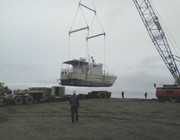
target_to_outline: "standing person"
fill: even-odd
[[[78,122],[78,112],[79,102],[79,98],[76,94],[75,92],[74,92],[70,99],[71,113],[71,119],[73,124],[76,119],[76,122]]]
[[[124,98],[124,92],[123,91],[121,92],[122,98],[123,100]]]
[[[144,97],[145,95],[145,99],[147,99],[147,92],[145,92]]]

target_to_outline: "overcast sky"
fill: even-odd
[[[0,82],[5,82],[11,89],[26,88],[34,86],[51,86],[58,85],[57,81],[60,77],[61,63],[68,60],[68,50],[69,38],[68,33],[73,22],[74,17],[78,7],[79,0],[0,0]],[[136,8],[132,0],[95,0],[95,4],[98,17],[104,30],[106,33],[105,45],[106,55],[106,65],[108,65],[109,73],[117,74],[118,78],[114,85],[110,88],[100,88],[100,89],[112,91],[113,97],[119,97],[122,90],[125,92],[125,97],[143,98],[146,91],[148,92],[148,96],[152,98],[155,97],[155,90],[153,87],[154,83],[161,85],[164,83],[169,84],[174,82],[173,78],[153,45],[147,32],[143,24]],[[178,45],[180,45],[180,1],[178,0],[167,1],[163,0],[151,0],[163,23],[164,23]],[[78,43],[85,39],[82,37],[88,33],[83,32],[81,33],[73,34],[71,37],[71,49],[70,58],[78,58],[85,55],[85,49]],[[88,45],[93,55],[97,62],[103,61],[102,53],[99,50],[103,51],[104,45],[100,45],[105,40],[100,40],[96,39],[90,43]],[[66,87],[67,92],[74,90],[78,92],[85,92],[95,90],[94,88],[82,88]],[[80,25],[85,23],[81,20],[75,20],[76,24]],[[174,47],[171,47],[173,52],[174,54]],[[87,0],[82,0],[85,4]],[[93,0],[89,0],[91,5]],[[176,48],[177,53],[180,49]],[[98,56],[96,52],[101,53]]]

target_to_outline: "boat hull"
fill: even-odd
[[[97,80],[99,81],[94,80],[92,81],[80,79],[61,79],[61,85],[68,86],[74,86],[89,87],[111,87],[114,83],[116,81],[116,77],[113,77],[110,76],[102,78],[103,80],[101,81]]]

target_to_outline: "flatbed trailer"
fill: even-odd
[[[3,97],[3,103],[8,104],[13,104],[17,105],[26,104],[31,104],[35,102],[41,102],[49,100],[53,98],[53,96],[46,96],[44,95],[44,91],[21,91],[23,92],[19,92],[14,94],[8,94]]]
[[[5,89],[6,89],[4,85],[3,87],[1,83],[1,90],[0,99],[0,103],[3,104],[13,104],[17,105],[26,104],[33,104],[34,102],[38,102],[51,101],[57,97],[61,100],[66,99],[68,98],[64,95],[65,93],[65,87],[58,86],[50,87],[52,88],[42,87],[35,87],[24,90],[16,90],[13,92],[9,93],[4,90]]]
[[[86,98],[110,98],[111,96],[111,92],[107,91],[93,91],[89,92],[86,96]]]
[[[72,95],[66,94],[58,96],[54,96],[52,93],[52,89],[50,92],[49,89],[45,90],[34,88],[33,90],[20,91],[16,92],[13,94],[9,94],[2,96],[1,97],[2,101],[3,99],[3,104],[10,105],[8,104],[15,105],[30,104],[44,102],[50,102],[65,101],[69,101],[69,100]],[[111,92],[107,91],[92,91],[87,94],[78,94],[80,100],[83,99],[103,98],[110,98],[111,96]]]

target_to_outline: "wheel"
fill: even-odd
[[[31,96],[26,96],[25,99],[25,103],[28,104],[32,104],[33,102],[33,97]]]
[[[23,102],[23,100],[21,96],[16,96],[18,97],[15,97],[14,101],[15,105],[21,105]]]

